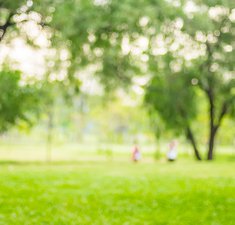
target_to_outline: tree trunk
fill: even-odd
[[[228,110],[228,102],[225,101],[222,105],[220,113],[217,124],[215,125],[211,118],[210,129],[209,143],[208,150],[207,160],[213,160],[214,146],[215,139],[217,132],[221,125],[222,121]]]
[[[160,144],[160,133],[161,132],[157,131],[156,140],[156,148],[155,155],[155,159],[159,159],[160,157],[160,151],[161,153]]]
[[[209,104],[209,114],[210,126],[209,141],[207,157],[207,160],[212,160],[213,158],[214,143],[217,127],[216,129],[215,122],[215,107],[214,103],[215,99],[214,93],[212,85],[211,85],[207,91],[206,93],[207,93]]]
[[[210,131],[209,143],[208,150],[207,160],[213,160],[214,147],[214,143],[216,134],[216,129],[214,128],[213,127]]]
[[[48,115],[48,120],[47,135],[47,150],[46,148],[47,153],[46,156],[47,154],[46,158],[47,156],[47,161],[50,162],[52,158],[51,156],[52,150],[52,142],[53,126],[53,114],[52,110],[49,110]]]
[[[197,160],[201,160],[202,159],[198,150],[194,136],[189,126],[186,128],[186,134],[188,139],[191,143],[194,151],[195,156]]]
[[[14,14],[12,13],[10,13],[4,25],[0,26],[0,32],[1,30],[0,35],[0,43],[2,41],[7,31],[8,27],[12,26],[14,24],[10,22],[12,21],[11,20]]]

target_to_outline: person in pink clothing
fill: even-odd
[[[135,143],[135,145],[132,151],[132,159],[134,162],[138,162],[141,158],[141,154],[137,145]]]

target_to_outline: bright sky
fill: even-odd
[[[11,64],[13,68],[21,70],[25,75],[30,76],[37,76],[39,79],[44,75],[45,71],[45,61],[46,53],[45,49],[34,49],[31,47],[25,44],[25,43],[22,39],[16,38],[18,39],[13,40],[11,44],[10,45],[6,45],[2,44],[0,46],[1,51],[0,52],[0,63],[2,64],[6,60],[10,60]]]

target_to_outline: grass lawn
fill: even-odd
[[[22,163],[18,164],[10,163],[0,163],[0,225],[7,225],[108,225],[231,225],[235,225],[235,162],[216,162],[210,163],[206,162],[200,163],[192,161],[179,161],[175,163],[145,163],[135,164],[124,162],[92,162],[70,163],[39,164]]]

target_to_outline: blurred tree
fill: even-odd
[[[56,125],[56,107],[63,105],[64,106],[66,105],[67,107],[72,105],[72,101],[75,95],[78,94],[78,86],[76,86],[76,90],[75,92],[74,87],[67,86],[66,84],[66,80],[58,81],[59,80],[50,81],[50,75],[54,72],[49,73],[49,69],[45,79],[37,83],[40,85],[40,101],[37,107],[41,117],[45,116],[46,118],[46,158],[49,163],[52,159],[52,149],[54,134],[54,129]]]
[[[55,34],[53,43],[69,50],[70,67],[69,74],[71,80],[77,79],[78,71],[88,65],[92,65],[94,69],[94,73],[98,74],[99,80],[107,90],[113,90],[117,87],[125,87],[130,84],[134,76],[137,76],[143,73],[145,66],[139,63],[139,58],[145,50],[146,46],[144,48],[145,35],[152,35],[158,32],[161,22],[175,16],[178,10],[172,8],[170,3],[165,1],[151,0],[140,1],[132,0],[114,0],[110,1],[102,0],[67,0],[62,3],[57,4],[52,17],[51,26],[58,31]],[[65,17],[70,19],[64,19]]]
[[[24,0],[20,1],[4,0],[0,0],[0,43],[6,35],[8,33],[9,33],[8,38],[15,38],[18,34],[14,31],[19,31],[25,33],[24,29],[20,25],[25,23],[29,21],[34,22],[41,26],[45,26],[48,16],[48,8],[45,8],[46,4],[51,3],[51,5],[53,1],[46,0],[44,1],[38,0],[32,1],[34,0]],[[23,37],[26,38],[26,36]]]
[[[168,75],[165,70],[164,73],[154,77],[148,87],[146,91],[145,101],[149,104],[152,109],[158,111],[161,117],[166,124],[166,128],[175,130],[179,136],[182,132],[186,132],[187,137],[190,141],[192,145],[197,159],[201,161],[201,157],[196,144],[195,138],[193,134],[191,126],[192,122],[195,118],[196,114],[196,103],[195,90],[190,86],[192,86],[190,77],[188,73],[177,73],[173,74],[171,71]]]
[[[149,67],[153,74],[153,78],[147,90],[146,101],[154,106],[168,125],[178,131],[182,128],[186,130],[187,137],[191,140],[197,159],[201,159],[197,147],[190,123],[195,120],[197,111],[197,104],[200,104],[196,97],[196,89],[202,91],[208,103],[209,130],[207,159],[212,161],[213,157],[215,138],[225,116],[234,114],[235,99],[235,95],[234,91],[235,87],[234,66],[235,54],[234,48],[235,32],[235,3],[232,1],[214,1],[204,0],[202,1],[187,1],[181,5],[184,10],[184,16],[168,22],[162,25],[162,30],[161,34],[150,39],[150,53]],[[162,43],[162,49],[156,48],[156,40]]]
[[[1,44],[6,44],[17,38],[21,38],[27,43],[34,47],[38,47],[35,40],[38,38],[31,34],[39,31],[42,38],[49,40],[54,31],[49,25],[51,19],[51,15],[55,9],[54,7],[58,2],[55,0],[26,0],[20,1],[4,0],[0,0],[0,40]],[[70,101],[71,97],[79,92],[79,82],[72,82],[73,87],[68,86],[68,79],[63,78],[63,83],[61,78],[66,71],[66,63],[68,63],[62,54],[66,51],[58,46],[54,45],[53,51],[57,53],[52,57],[47,56],[48,58],[45,64],[45,71],[46,71],[42,80],[34,79],[37,83],[38,91],[40,91],[40,103],[36,104],[35,101],[35,107],[40,113],[45,112],[48,116],[48,127],[47,146],[51,145],[53,121],[53,112],[54,102],[63,95],[67,101]],[[9,75],[10,80],[10,74],[16,73],[10,69],[7,72]],[[48,46],[48,50],[52,50],[51,46]],[[45,28],[46,32],[43,32],[42,28]],[[18,104],[23,104],[20,100]],[[27,87],[30,85],[25,84]],[[45,51],[44,47],[43,51]]]
[[[13,16],[17,13],[17,8],[18,10],[20,6],[20,2],[19,1],[1,0],[0,3],[0,22],[1,20],[0,29],[0,42],[2,41],[6,33],[9,28],[9,27],[13,26],[14,22],[11,20],[13,20]]]
[[[195,90],[197,86],[204,92],[209,105],[210,129],[208,155],[209,160],[213,158],[214,141],[217,132],[225,115],[232,112],[234,95],[233,93],[234,81],[232,73],[234,72],[234,53],[233,49],[234,31],[234,3],[228,0],[178,1],[171,2],[167,1],[138,1],[130,0],[116,1],[76,1],[72,0],[56,6],[51,23],[54,28],[61,32],[57,37],[56,41],[67,40],[62,42],[70,52],[70,71],[69,75],[72,79],[76,78],[77,71],[87,65],[93,65],[95,72],[99,74],[100,82],[112,90],[116,87],[130,84],[134,76],[147,72],[146,67],[147,61],[151,73],[159,75],[159,72],[174,79],[174,83],[167,79],[162,81],[170,91],[166,97],[167,107],[162,107],[164,111],[171,108],[178,100],[180,106],[173,109],[177,115],[180,108],[180,116],[171,121],[171,125],[183,127],[194,148],[197,158],[201,159],[191,127],[191,123],[196,117],[196,109],[192,110],[197,103]],[[64,20],[64,15],[69,15],[70,20]],[[169,96],[176,98],[176,93],[180,97],[172,100]],[[178,91],[185,89],[181,95]],[[160,84],[153,80],[152,84]],[[188,85],[187,89],[182,85]],[[183,74],[182,77],[176,74]]]
[[[155,155],[155,159],[159,159],[161,155],[161,140],[166,132],[164,121],[162,120],[160,115],[157,112],[153,105],[154,104],[149,104],[149,101],[147,104],[148,111],[149,113],[150,129],[155,135],[156,145]]]
[[[195,42],[203,48],[205,52],[197,61],[199,63],[194,63],[196,71],[194,81],[198,81],[198,87],[203,91],[208,102],[209,110],[209,137],[208,144],[209,142],[207,159],[212,161],[213,157],[214,144],[216,135],[226,114],[230,114],[234,112],[235,99],[235,95],[234,91],[235,85],[234,69],[235,53],[234,49],[235,45],[235,3],[232,1],[216,1],[214,2],[206,0],[201,2],[196,2],[196,8],[198,8],[197,13],[196,11],[193,19],[187,18],[185,20],[185,31],[192,37]]]
[[[102,0],[33,0],[22,1],[0,0],[0,42],[10,27],[21,30],[19,25],[29,20],[50,28],[49,34],[52,45],[61,54],[57,55],[62,62],[63,66],[56,68],[63,71],[64,93],[71,95],[69,90],[73,85],[75,91],[71,91],[72,95],[79,91],[80,82],[78,82],[80,73],[83,69],[88,73],[98,73],[99,80],[107,89],[112,91],[117,87],[126,87],[133,81],[133,77],[147,73],[152,75],[152,80],[147,90],[146,101],[154,107],[170,127],[180,131],[185,131],[193,146],[197,158],[201,159],[191,127],[197,113],[197,89],[202,91],[208,101],[209,111],[210,129],[208,155],[209,160],[213,158],[214,141],[225,115],[234,113],[234,13],[234,1],[224,0],[182,0],[176,1],[160,0],[114,0],[110,1]],[[174,117],[169,113],[171,109],[174,113]],[[15,37],[15,32],[10,33]],[[164,96],[161,91],[165,92]]]
[[[16,125],[23,121],[30,126],[33,124],[35,118],[38,114],[38,110],[39,98],[40,95],[37,87],[33,85],[22,84],[20,81],[21,73],[18,71],[12,71],[7,69],[3,69],[0,73],[0,89],[1,93],[0,98],[0,132],[4,132],[8,130],[11,126]]]

